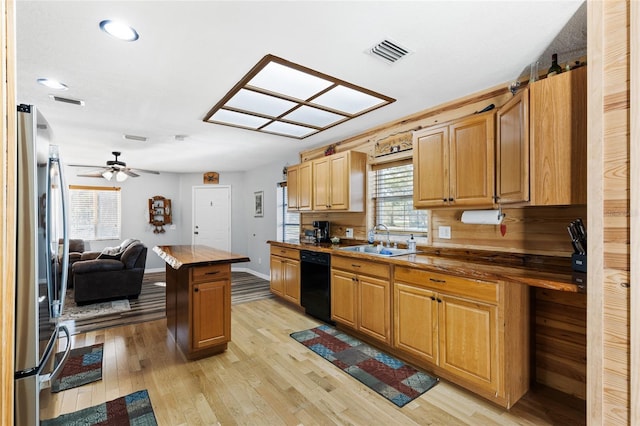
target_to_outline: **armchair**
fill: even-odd
[[[107,256],[110,258],[102,258],[98,256],[92,259],[86,259],[94,255],[88,255],[82,260],[75,262],[72,267],[75,302],[79,305],[101,301],[124,298],[135,299],[140,294],[146,261],[147,247],[138,240],[129,244],[119,256]]]

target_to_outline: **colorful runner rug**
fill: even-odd
[[[324,325],[312,329],[292,333],[290,336],[322,357],[326,359],[399,407],[403,406],[433,387],[438,383],[438,379],[421,372],[399,360],[376,349],[330,326]]]
[[[95,425],[106,426],[138,425],[141,426],[157,426],[157,422],[149,397],[147,390],[141,390],[131,394],[91,407],[86,408],[75,412],[61,415],[53,419],[43,420],[39,423],[43,426],[91,426]]]
[[[103,344],[99,343],[91,346],[72,349],[68,358],[57,378],[51,383],[51,392],[55,393],[87,384],[102,379]],[[56,362],[63,356],[62,352],[55,354]]]

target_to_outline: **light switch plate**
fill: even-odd
[[[346,228],[346,238],[353,238],[353,228]]]
[[[439,232],[439,238],[446,239],[451,239],[451,227],[449,226],[439,226],[438,230]]]

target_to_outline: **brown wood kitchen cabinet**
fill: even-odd
[[[497,112],[496,159],[496,202],[503,204],[525,202],[529,201],[530,188],[529,181],[530,176],[529,111],[529,89],[525,88],[519,92]]]
[[[493,206],[495,165],[494,156],[494,147],[495,141],[494,128],[495,112],[487,112],[418,131],[413,135],[414,192],[414,205],[419,208],[428,208],[452,206]]]
[[[209,266],[195,267],[191,269],[190,292],[191,296],[192,318],[193,330],[191,343],[193,350],[201,350],[225,344],[230,341],[231,333],[231,272],[230,265],[213,265]]]
[[[559,205],[586,204],[587,200],[587,114],[586,110],[587,106],[587,67],[582,67],[534,82],[530,86],[531,197],[530,205]]]
[[[313,195],[312,199],[314,211],[345,211],[360,212],[364,211],[365,197],[366,153],[351,151],[345,151],[313,160],[312,165]]]
[[[529,358],[528,287],[517,284],[474,280],[406,267],[396,266],[394,273],[394,347],[410,355],[415,359],[428,362],[437,374],[466,387],[506,407],[511,407],[529,388]]]
[[[391,303],[390,280],[390,266],[387,264],[333,255],[331,267],[331,300],[332,312],[331,316],[333,320],[387,344],[391,345]]]
[[[300,306],[300,251],[295,249],[271,246],[270,267],[271,275],[270,288],[272,293]]]
[[[303,211],[310,211],[312,208],[312,163],[308,161],[287,168],[287,178],[288,210]]]

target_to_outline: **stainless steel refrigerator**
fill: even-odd
[[[19,104],[17,114],[18,135],[17,194],[16,288],[15,321],[15,425],[39,425],[39,394],[44,385],[58,374],[68,355],[71,344],[68,330],[59,324],[59,317],[63,310],[66,290],[68,258],[68,246],[66,214],[67,198],[57,146],[49,144],[50,133],[47,123],[34,106]],[[65,335],[65,356],[55,365],[53,356],[63,335]]]

